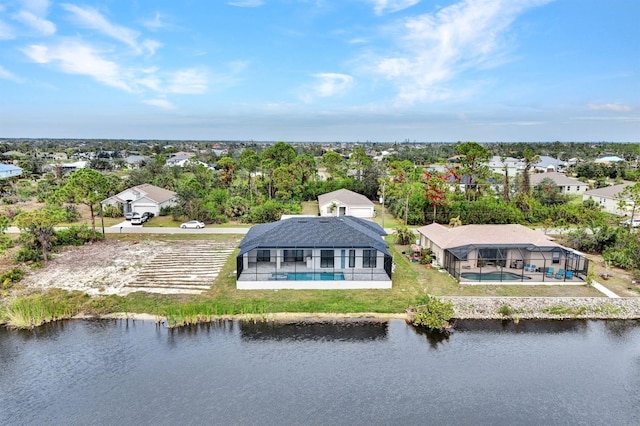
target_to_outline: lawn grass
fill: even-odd
[[[319,206],[317,201],[307,201],[301,203],[302,207],[302,209],[301,214],[308,215],[318,215],[319,211]]]
[[[196,322],[222,315],[275,313],[279,312],[302,313],[403,313],[408,306],[414,305],[419,297],[427,293],[438,296],[503,296],[524,297],[551,296],[598,297],[602,295],[593,288],[585,286],[476,286],[463,286],[446,273],[410,261],[401,251],[407,251],[407,247],[391,244],[390,250],[394,258],[395,266],[392,289],[349,290],[236,290],[235,285],[235,253],[231,255],[209,291],[197,296],[172,296],[134,293],[125,297],[108,296],[101,301],[97,300],[95,309],[101,311],[118,311],[134,313],[146,313],[169,318],[171,323],[178,324],[192,320]],[[229,236],[212,234],[196,236],[200,239],[219,240]],[[184,235],[170,236],[177,239]],[[133,237],[127,234],[124,239]]]

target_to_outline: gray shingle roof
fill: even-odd
[[[270,223],[253,226],[248,232],[240,244],[240,255],[256,248],[374,248],[389,255],[387,243],[381,238],[386,234],[380,226],[373,222],[350,216],[337,217],[292,218]]]
[[[623,191],[626,187],[631,185],[631,183],[624,183],[620,184],[586,191],[583,195],[586,196],[594,196],[612,199],[615,199],[619,193]]]

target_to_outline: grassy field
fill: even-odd
[[[489,296],[567,296],[580,297],[585,296],[598,297],[602,295],[593,288],[579,286],[462,286],[447,274],[410,261],[400,253],[408,248],[391,244],[390,248],[394,257],[396,266],[393,278],[393,288],[386,290],[335,290],[331,291],[317,290],[271,290],[257,291],[235,290],[235,254],[230,257],[209,291],[199,296],[163,296],[140,293],[135,293],[125,297],[110,296],[99,298],[91,305],[91,311],[104,313],[120,311],[135,313],[149,313],[160,316],[176,317],[206,315],[212,316],[249,313],[258,314],[281,312],[352,313],[372,312],[377,313],[400,313],[415,302],[418,297],[427,293],[436,295]],[[155,236],[151,238],[176,238],[209,239],[223,242],[225,238],[238,238],[224,235],[176,235],[172,236]],[[141,236],[127,235],[119,238],[136,240]]]

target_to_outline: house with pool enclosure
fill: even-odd
[[[236,285],[238,289],[252,290],[263,289],[387,289],[392,287],[392,257],[383,238],[387,233],[376,223],[360,218],[348,216],[339,217],[293,217],[270,223],[253,226],[242,240],[237,258]]]
[[[588,260],[584,254],[556,243],[543,233],[517,224],[493,225],[471,225],[450,227],[435,223],[418,228],[420,246],[431,249],[433,256],[433,263],[442,267],[462,283],[483,282],[518,282],[530,284],[540,283],[549,284],[571,283],[580,284],[585,280],[588,268]]]

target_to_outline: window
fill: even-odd
[[[270,250],[258,250],[257,253],[257,261],[260,262],[270,262]]]
[[[349,268],[355,268],[356,256],[355,250],[351,249],[350,251],[349,249]]]
[[[321,268],[333,268],[334,266],[334,250],[321,250],[321,260],[320,264]]]
[[[552,263],[555,264],[559,264],[560,262],[560,253],[556,251],[552,252]]]
[[[284,250],[283,257],[284,255],[284,261],[287,262],[299,262],[303,261],[303,250],[299,249],[301,250]]]
[[[375,250],[374,250],[367,249],[363,250],[363,267],[366,268],[375,268],[377,264],[377,251]]]

